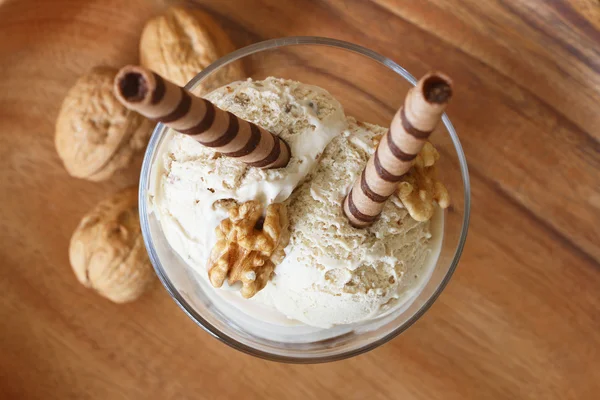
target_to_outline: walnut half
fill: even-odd
[[[431,142],[426,142],[417,156],[413,165],[410,169],[403,177],[399,183],[396,195],[407,210],[413,219],[420,222],[430,220],[434,213],[436,203],[443,209],[449,207],[450,203],[450,196],[448,191],[444,184],[437,177],[437,168],[436,163],[439,159],[439,154]],[[373,146],[376,147],[379,143],[383,135],[377,135],[372,138]]]
[[[263,221],[261,205],[256,201],[249,201],[240,205],[236,205],[229,209],[229,218],[222,221],[216,230],[217,242],[212,251],[208,263],[208,272],[210,281],[213,286],[218,288],[222,286],[227,277],[229,285],[241,280],[242,286],[241,293],[244,298],[250,298],[265,287],[272,275],[275,265],[271,258],[274,253],[285,246],[287,235],[283,234],[287,229],[287,214],[285,206],[281,204],[272,204],[267,207],[266,214]]]
[[[437,174],[436,163],[439,158],[439,154],[430,142],[426,142],[422,149],[416,158],[413,166],[399,184],[398,189],[396,194],[413,219],[420,221],[427,221],[433,216],[436,202],[443,209],[447,208],[450,204],[450,197],[447,189],[442,182],[437,179]]]

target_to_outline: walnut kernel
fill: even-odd
[[[439,158],[439,154],[430,142],[426,142],[422,149],[415,159],[415,163],[399,184],[396,194],[413,219],[420,221],[427,221],[433,216],[436,202],[443,209],[447,208],[450,204],[450,197],[448,191],[441,181],[437,180],[437,172],[436,163]]]
[[[242,282],[241,294],[245,298],[250,298],[263,289],[272,276],[275,266],[272,256],[280,251],[287,243],[287,214],[285,206],[281,204],[272,204],[267,207],[266,214],[261,227],[262,215],[262,208],[257,201],[249,201],[229,209],[229,218],[223,220],[216,230],[217,242],[212,251],[208,264],[208,273],[211,284],[215,287],[221,287],[227,278],[230,285],[238,281]]]

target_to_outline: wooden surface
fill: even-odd
[[[238,353],[204,333],[182,313],[160,285],[134,304],[118,306],[101,299],[78,284],[67,262],[67,242],[80,217],[107,193],[136,181],[135,171],[100,185],[68,177],[53,147],[53,126],[61,99],[80,73],[99,63],[118,65],[136,61],[139,33],[144,20],[161,6],[151,0],[37,1],[0,1],[0,399],[212,399],[216,398],[261,399],[597,399],[600,392],[600,10],[599,1],[435,0],[312,1],[242,0],[197,2],[223,24],[238,46],[285,35],[318,35],[339,38],[364,45],[396,60],[417,76],[434,67],[442,68],[456,80],[457,93],[450,112],[467,154],[472,180],[472,222],[465,252],[453,280],[426,316],[400,337],[368,354],[337,363],[305,366],[276,364]]]

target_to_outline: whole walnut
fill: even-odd
[[[55,145],[58,153],[70,175],[94,181],[105,180],[116,171],[125,167],[130,163],[136,152],[145,148],[152,129],[152,124],[142,116],[125,108],[116,98],[113,93],[113,81],[118,69],[108,67],[96,67],[81,77],[69,91],[62,104],[56,124]]]
[[[181,86],[185,85],[195,76],[205,68],[219,58],[235,50],[234,46],[228,36],[214,19],[209,15],[199,10],[190,10],[180,7],[171,7],[162,14],[149,20],[144,27],[140,43],[140,59],[142,65],[156,72],[165,78]],[[221,69],[207,80],[200,91],[216,88],[233,81],[244,79],[245,75],[239,62],[235,62]]]
[[[149,286],[154,280],[154,272],[148,258],[141,233],[138,212],[137,188],[133,187],[122,191],[101,202],[81,220],[71,239],[69,254],[71,265],[78,280],[85,286],[94,290],[103,296],[117,303],[124,303],[138,298]]]

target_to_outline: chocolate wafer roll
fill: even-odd
[[[445,109],[452,95],[452,81],[446,75],[437,72],[427,74],[419,81],[415,87],[410,89],[405,99],[404,104],[394,116],[390,128],[380,141],[373,156],[369,159],[365,168],[344,200],[343,209],[351,224],[358,228],[363,228],[373,223],[381,212],[387,199],[397,190],[398,184],[404,174],[408,172],[422,147],[440,120]]]
[[[121,69],[115,79],[114,90],[117,97],[124,106],[158,122],[162,122],[174,130],[190,136],[202,144],[224,155],[236,158],[250,166],[269,169],[284,167],[288,164],[291,154],[288,144],[281,138],[248,121],[241,119],[229,112],[220,109],[208,101],[193,94],[147,69],[137,66],[126,66]]]

